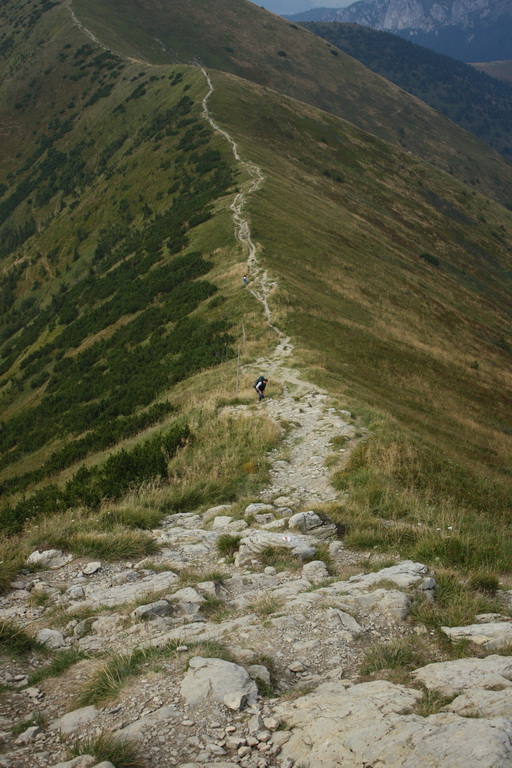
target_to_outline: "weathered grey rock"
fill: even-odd
[[[269,685],[271,684],[271,678],[269,670],[263,665],[258,664],[256,665],[250,665],[247,670],[252,679],[259,679]]]
[[[94,653],[103,650],[108,643],[108,639],[104,637],[97,635],[89,636],[83,637],[79,639],[77,644],[80,650],[89,653]]]
[[[37,641],[53,649],[57,649],[65,647],[66,644],[63,636],[60,631],[49,629],[43,629],[38,632],[36,637]]]
[[[289,528],[295,528],[306,534],[311,535],[322,540],[326,540],[335,537],[337,530],[335,524],[325,516],[320,516],[316,513],[312,511],[305,511],[296,514],[289,518],[288,522]]]
[[[264,503],[252,503],[247,506],[244,511],[244,516],[247,520],[247,518],[257,514],[270,513],[274,513],[275,509],[273,505]]]
[[[256,703],[257,687],[244,668],[236,664],[213,658],[193,657],[189,663],[189,668],[181,684],[180,691],[188,706],[195,706],[207,698],[212,698],[216,701],[225,703],[230,709],[240,709],[247,705],[251,706]]]
[[[458,627],[441,627],[442,631],[452,640],[457,641],[467,639],[489,650],[493,650],[510,645],[512,645],[512,622],[501,622],[481,623]]]
[[[72,554],[65,555],[61,550],[55,549],[48,550],[42,551],[37,550],[31,553],[27,559],[27,564],[32,565],[38,565],[52,569],[57,569],[68,563],[74,558]]]
[[[505,717],[512,720],[512,686],[499,691],[479,689],[472,689],[457,697],[449,704],[442,710],[456,713],[462,716],[493,718],[496,717]]]
[[[99,590],[94,584],[89,583],[85,586],[86,598],[85,605],[89,606],[93,608],[101,606],[113,607],[120,604],[140,599],[140,597],[146,594],[150,595],[156,592],[173,587],[179,580],[178,575],[171,571],[166,571],[149,575],[133,583],[118,585]]]
[[[312,561],[303,565],[302,574],[304,578],[305,578],[313,584],[318,584],[328,580],[330,575],[324,562],[322,561]]]
[[[73,585],[67,589],[65,593],[65,597],[69,598],[71,600],[82,600],[85,596],[85,592],[83,586],[79,585]]]
[[[225,515],[216,516],[213,520],[212,525],[212,530],[221,529],[226,527],[235,519],[231,516]]]
[[[220,585],[213,581],[208,581],[206,582],[200,582],[195,585],[195,588],[198,593],[204,597],[208,597],[217,598],[221,591]]]
[[[282,751],[283,763],[288,759],[299,763],[303,762],[317,768],[359,768],[363,765],[378,765],[382,768],[424,768],[434,766],[456,768],[480,767],[491,768],[507,768],[512,758],[512,738],[510,721],[503,718],[488,720],[469,720],[450,713],[439,714],[424,718],[415,715],[407,714],[421,695],[418,691],[382,681],[350,686],[339,681],[322,684],[316,691],[297,700],[277,707],[277,713],[291,726],[292,734]]]
[[[69,734],[90,723],[98,716],[99,712],[95,706],[91,705],[86,707],[81,708],[68,713],[57,719],[51,722],[49,728],[52,730],[57,730],[64,734]]]
[[[175,609],[174,606],[166,600],[162,599],[145,605],[138,606],[131,614],[133,618],[141,620],[149,620],[161,616],[171,616]]]
[[[83,568],[82,573],[86,576],[94,575],[101,570],[102,566],[100,561],[94,561],[89,563]]]
[[[203,515],[203,522],[207,523],[228,510],[233,506],[229,504],[220,505],[207,509]]]
[[[90,755],[82,755],[65,762],[60,762],[52,767],[54,768],[91,768],[97,765],[97,759]]]
[[[308,560],[314,557],[315,551],[315,546],[303,536],[295,534],[284,535],[267,531],[257,531],[252,534],[248,535],[241,539],[238,553],[235,558],[235,565],[240,566],[246,565],[263,552],[268,547],[272,547],[288,549],[295,555],[302,560]]]
[[[112,585],[119,585],[139,581],[139,574],[133,569],[128,569],[114,575],[112,578]]]
[[[26,745],[32,742],[38,734],[42,732],[42,729],[38,726],[31,726],[18,736],[16,740],[16,744]]]
[[[352,607],[357,611],[368,612],[377,611],[388,615],[391,617],[401,620],[405,619],[409,613],[411,602],[409,598],[405,593],[395,590],[376,589],[371,592],[365,592],[361,590],[357,590],[352,594],[343,595],[343,603],[348,607]]]
[[[474,688],[490,689],[498,687],[503,688],[512,686],[512,657],[492,655],[483,659],[469,658],[446,662],[433,663],[418,669],[412,673],[415,678],[430,690],[435,690],[445,695],[452,695]]]
[[[100,763],[96,764],[93,768],[117,768],[109,761],[103,761]]]
[[[410,561],[403,561],[395,565],[381,570],[375,573],[353,575],[348,582],[353,586],[359,588],[366,589],[381,581],[389,581],[394,582],[399,588],[408,588],[423,580],[424,577],[427,572],[427,567],[423,564]]]
[[[131,723],[117,733],[120,738],[130,740],[138,740],[142,738],[149,728],[165,721],[175,718],[180,714],[176,708],[172,706],[164,706]]]

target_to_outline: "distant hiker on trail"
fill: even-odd
[[[243,285],[246,285],[248,281],[247,276],[245,273],[243,276]]]
[[[264,393],[266,385],[269,380],[262,376],[261,376],[255,381],[254,387],[257,392],[259,397],[259,402],[264,398]]]

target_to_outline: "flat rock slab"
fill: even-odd
[[[479,689],[473,689],[457,697],[448,705],[444,707],[444,711],[454,712],[462,716],[481,717],[491,718],[496,717],[505,717],[512,720],[512,686],[499,691]]]
[[[172,571],[165,571],[163,572],[151,575],[131,583],[114,586],[104,589],[99,589],[97,585],[89,584],[85,586],[86,602],[80,604],[94,607],[103,606],[112,607],[127,602],[131,602],[145,595],[151,595],[151,593],[170,588],[179,581],[179,577]]]
[[[481,623],[458,627],[441,627],[442,631],[450,638],[455,641],[467,639],[489,650],[495,650],[495,649],[512,645],[512,622],[502,622],[495,622]]]
[[[291,726],[292,736],[283,748],[282,758],[318,768],[359,768],[376,764],[381,768],[465,768],[472,765],[481,768],[509,768],[512,760],[512,723],[506,718],[496,718],[485,720],[466,719],[454,714],[446,713],[423,718],[416,715],[407,714],[421,695],[419,691],[381,681],[351,686],[339,681],[321,685],[316,691],[293,702],[279,706],[276,713]]]
[[[243,667],[220,659],[197,657],[193,657],[189,663],[189,669],[181,685],[180,691],[188,706],[196,706],[208,698],[224,703],[229,708],[235,710],[241,709],[246,705],[255,705],[257,695],[257,686]]]
[[[464,692],[468,689],[477,688],[487,689],[496,688],[504,688],[512,686],[512,657],[492,655],[483,659],[473,658],[461,659],[453,661],[429,664],[413,672],[413,676],[430,690],[435,690],[445,695],[452,695]]]
[[[390,581],[396,584],[400,588],[408,588],[422,581],[428,570],[424,564],[418,563],[411,561],[403,561],[395,565],[381,570],[375,573],[353,575],[348,581],[353,587],[366,589],[381,581]]]

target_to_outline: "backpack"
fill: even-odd
[[[264,381],[264,377],[262,376],[260,376],[255,382],[253,386],[253,388],[257,389],[257,385],[263,381]]]

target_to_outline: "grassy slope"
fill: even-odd
[[[136,3],[131,0],[74,0],[73,6],[80,19],[104,42],[120,53],[156,63],[181,61],[202,63],[206,66],[230,72],[335,114],[438,165],[468,183],[478,185],[481,189],[503,201],[510,201],[512,189],[512,168],[504,163],[494,152],[422,103],[309,32],[263,10],[246,0],[195,0],[194,4],[172,3]]]
[[[510,311],[512,290],[509,260],[512,232],[512,218],[507,211],[441,173],[337,119],[265,93],[219,73],[214,77],[218,87],[213,103],[218,119],[240,137],[245,154],[262,166],[267,180],[253,208],[254,236],[262,243],[265,263],[280,280],[279,302],[287,328],[299,342],[303,357],[318,377],[359,403],[392,415],[414,438],[483,475],[488,474],[509,488],[512,450],[510,431]],[[424,259],[425,253],[438,258],[439,267]]]
[[[472,63],[472,66],[481,71],[491,76],[508,82],[512,82],[512,61],[497,61],[493,62]]]

